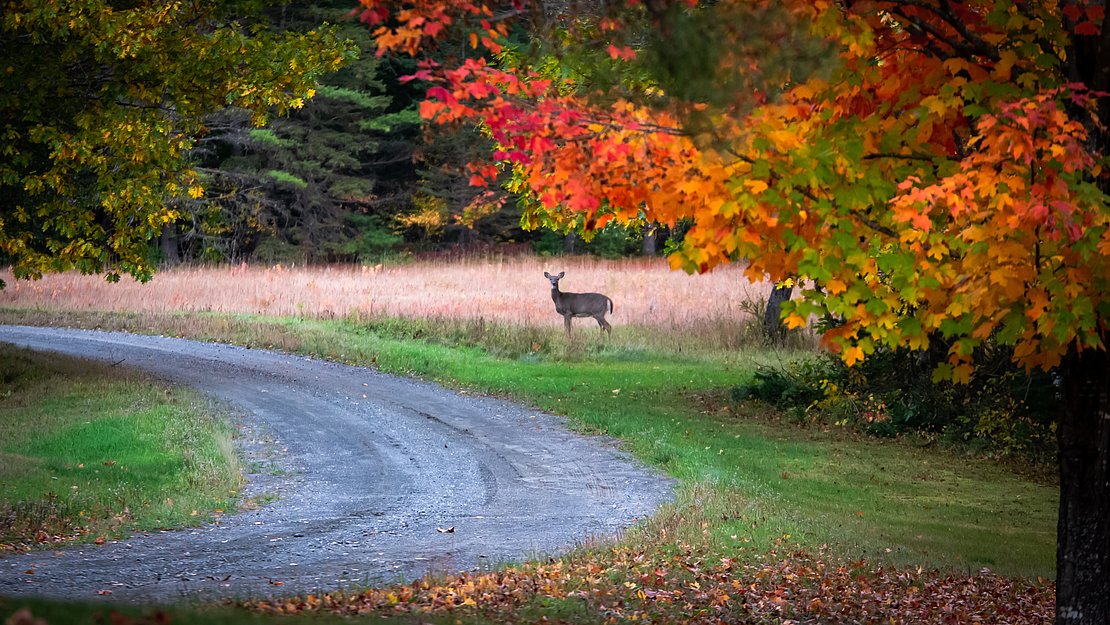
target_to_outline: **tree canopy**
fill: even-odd
[[[0,253],[20,279],[72,268],[88,273],[107,271],[110,280],[125,272],[146,280],[152,272],[148,243],[179,215],[172,200],[203,195],[204,189],[185,158],[203,129],[203,116],[226,106],[246,108],[258,126],[271,116],[301,107],[314,93],[318,76],[337,69],[355,52],[327,26],[301,34],[249,28],[233,18],[251,8],[247,2],[151,2],[6,0],[0,20],[0,152]]]
[[[823,319],[825,344],[852,365],[882,346],[921,349],[941,343],[947,355],[936,376],[964,382],[974,375],[973,354],[988,341],[1011,347],[1016,364],[1059,371],[1064,410],[1059,422],[1061,497],[1058,622],[1098,623],[1110,618],[1110,426],[1107,421],[1110,364],[1106,357],[1110,308],[1110,223],[1105,165],[1110,115],[1110,50],[1102,1],[921,0],[763,1],[635,0],[623,3],[511,3],[364,0],[363,18],[375,31],[380,51],[424,55],[415,77],[431,83],[421,114],[436,124],[478,123],[498,146],[487,161],[472,164],[474,186],[501,183],[531,199],[527,222],[595,231],[611,221],[690,225],[671,263],[689,271],[708,271],[720,263],[745,261],[751,279],[797,280],[802,296],[784,306],[784,322],[792,328]],[[467,35],[476,54],[456,59],[437,53],[436,42],[447,33]],[[527,46],[509,43],[510,22],[534,33]]]
[[[472,42],[503,59],[499,64],[475,57],[450,68],[428,60],[416,76],[434,82],[421,112],[434,122],[480,121],[501,147],[490,164],[475,165],[475,185],[495,179],[501,167],[512,167],[521,189],[535,199],[532,223],[575,224],[590,232],[613,220],[649,219],[671,226],[686,218],[693,223],[672,262],[691,271],[705,271],[722,262],[747,259],[752,279],[807,278],[804,298],[789,309],[787,325],[802,326],[810,315],[829,313],[845,322],[823,336],[851,364],[883,344],[923,346],[935,335],[951,340],[946,376],[967,379],[972,351],[989,336],[1015,346],[1022,365],[1051,367],[1073,346],[1100,347],[1095,320],[1106,311],[1107,264],[1090,262],[1110,252],[1100,158],[1090,150],[1098,112],[1093,86],[1074,79],[1078,42],[1100,31],[1102,6],[1081,4],[856,2],[850,6],[826,2],[788,3],[781,9],[759,3],[642,3],[631,10],[592,19],[566,16],[556,26],[563,55],[582,65],[628,76],[598,90],[596,75],[554,74],[501,44],[507,29],[490,6],[421,2],[393,16],[397,25],[379,30],[379,48],[411,50],[451,28],[472,28]],[[379,20],[386,5],[373,2],[366,19]],[[831,48],[836,62],[819,60]]]

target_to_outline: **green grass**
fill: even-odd
[[[41,625],[32,621],[8,620],[13,614],[25,610],[33,617],[51,625],[177,625],[194,623],[198,625],[252,625],[262,623],[272,623],[277,620],[284,625],[324,625],[350,623],[350,619],[336,616],[317,615],[282,616],[279,620],[272,616],[256,614],[239,609],[222,606],[168,606],[157,608],[87,602],[66,602],[32,599],[16,599],[0,597],[0,622],[31,625]],[[369,621],[405,625],[421,623],[454,623],[455,619],[437,618],[418,618],[401,615],[390,617],[377,617]],[[360,622],[369,622],[364,618]]]
[[[166,333],[279,349],[360,364],[371,364],[386,372],[426,377],[458,388],[511,397],[568,417],[580,431],[617,436],[633,454],[679,479],[678,500],[626,539],[658,546],[684,541],[731,554],[758,553],[781,543],[813,549],[826,544],[843,557],[964,571],[988,567],[1001,574],[1053,577],[1057,494],[1054,486],[1023,480],[1007,468],[934,448],[921,449],[908,444],[831,435],[764,418],[714,399],[749,379],[755,366],[791,356],[772,352],[660,354],[638,347],[632,328],[618,328],[610,342],[581,330],[568,342],[557,329],[549,332],[482,325],[480,331],[462,332],[459,324],[406,323],[359,320],[315,320],[219,315],[113,316],[49,315],[38,321]],[[6,322],[35,321],[35,315],[10,311],[0,315]]]
[[[558,328],[548,331],[456,322],[444,324],[370,320],[314,320],[222,315],[128,315],[0,311],[0,322],[95,327],[182,336],[276,349],[376,367],[388,372],[436,380],[457,388],[514,398],[569,417],[570,424],[582,431],[616,436],[632,454],[678,479],[677,500],[622,537],[633,551],[672,554],[692,546],[709,563],[721,555],[756,562],[772,548],[783,554],[801,548],[849,559],[865,558],[878,564],[945,569],[959,573],[987,567],[1006,575],[1053,577],[1056,487],[1022,478],[1006,467],[941,449],[800,428],[759,405],[730,405],[727,390],[749,380],[755,367],[788,359],[793,355],[756,349],[746,352],[661,353],[645,347],[634,328],[616,328],[611,342],[578,330],[569,343]],[[107,617],[109,609],[97,605],[0,599],[0,619],[25,606],[50,623],[114,623],[142,625],[164,622],[150,609],[118,608],[125,617]],[[599,609],[579,600],[536,597],[504,618],[520,623],[548,620],[584,624],[604,621]],[[259,616],[244,610],[168,608],[172,623],[339,623],[341,618],[315,614],[305,617]],[[389,615],[390,623],[486,623],[481,612],[438,615]],[[383,616],[357,617],[358,622],[378,622]],[[605,550],[591,554],[604,564]]]
[[[0,543],[23,547],[69,539],[111,538],[129,531],[195,525],[211,518],[212,513],[232,507],[241,479],[230,426],[213,414],[213,407],[191,392],[168,388],[109,365],[35,353],[0,343],[0,521]]]
[[[811,549],[825,543],[846,557],[860,557],[902,565],[974,570],[986,567],[1004,574],[1052,577],[1055,561],[1056,487],[1023,479],[1005,467],[943,451],[887,441],[839,438],[777,422],[743,417],[744,412],[703,400],[750,379],[754,366],[791,355],[756,351],[709,359],[702,353],[684,356],[644,354],[584,333],[543,353],[514,358],[495,357],[476,347],[437,344],[443,337],[426,336],[420,341],[393,338],[389,333],[346,322],[297,320],[269,328],[295,334],[299,352],[359,363],[373,362],[383,371],[419,375],[459,387],[517,398],[549,411],[570,416],[577,429],[619,437],[636,456],[680,479],[680,504],[648,527],[690,541],[706,535],[716,549],[759,551],[785,540]]]

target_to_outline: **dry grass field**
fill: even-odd
[[[109,284],[100,276],[85,276],[73,273],[47,276],[37,281],[14,280],[7,270],[0,273],[9,286],[0,292],[0,307],[103,312],[223,312],[311,318],[382,317],[465,320],[530,327],[561,328],[562,320],[554,311],[544,271],[567,273],[560,285],[563,291],[605,293],[614,300],[613,325],[675,332],[722,323],[732,326],[750,316],[753,304],[766,298],[767,284],[750,284],[738,266],[723,267],[701,276],[671,270],[663,259],[604,260],[579,257],[568,258],[506,257],[370,267],[348,266],[308,267],[257,266],[183,267],[160,271],[150,283],[142,284],[125,277],[117,284]],[[597,328],[593,319],[575,320],[575,328]]]

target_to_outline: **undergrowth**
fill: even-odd
[[[819,353],[774,366],[760,367],[750,381],[732,388],[729,396],[736,402],[754,399],[775,406],[786,419],[797,424],[829,428],[851,429],[878,437],[914,436],[926,442],[935,442],[969,454],[1028,463],[1042,472],[1051,472],[1055,464],[1055,408],[1059,400],[1052,374],[1040,371],[1027,372],[1013,366],[1005,349],[996,347],[979,357],[976,371],[968,385],[933,380],[933,363],[928,354],[906,350],[879,350],[863,363],[848,369],[837,357]]]

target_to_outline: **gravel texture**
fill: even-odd
[[[178,339],[96,331],[0,326],[0,342],[120,364],[205,392],[239,411],[240,444],[251,472],[245,497],[264,495],[273,503],[231,515],[202,528],[141,534],[116,542],[13,555],[0,559],[0,594],[146,602],[282,595],[412,579],[426,573],[488,568],[509,561],[561,552],[594,538],[614,535],[672,497],[672,482],[639,466],[608,439],[571,433],[560,418],[505,401],[447,390],[437,385],[383,374],[373,370],[266,351]]]

